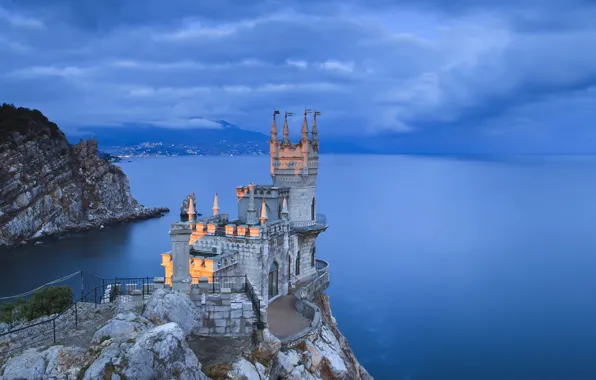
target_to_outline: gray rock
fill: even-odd
[[[169,379],[173,378],[206,380],[207,378],[201,371],[201,365],[195,355],[190,349],[184,339],[184,331],[175,323],[168,323],[148,330],[137,336],[135,343],[124,343],[112,342],[102,350],[99,356],[85,373],[85,380],[101,379],[114,374],[124,378],[143,380],[158,379]]]
[[[0,206],[0,246],[17,244],[28,239],[87,229],[110,223],[158,216],[162,215],[165,209],[149,209],[142,206],[131,196],[129,182],[126,176],[119,167],[112,164],[97,155],[97,143],[95,139],[83,140],[72,147],[56,125],[50,122],[42,116],[34,115],[32,110],[25,127],[33,134],[14,132],[0,144],[0,195],[3,201]],[[0,113],[17,112],[5,107],[0,107]]]
[[[157,289],[148,301],[143,312],[143,316],[153,323],[160,324],[167,322],[176,322],[180,327],[184,331],[185,335],[191,332],[196,323],[195,322],[198,315],[198,311],[189,296],[181,292],[175,292],[168,289]]]
[[[294,367],[293,366],[290,360],[287,355],[286,355],[281,351],[277,353],[276,358],[276,365],[280,368],[279,375],[283,377],[288,375],[292,372]]]
[[[28,349],[18,356],[8,359],[0,372],[2,374],[2,379],[12,380],[13,379],[40,379],[45,374],[46,362],[38,349]]]
[[[257,346],[253,352],[253,355],[259,359],[264,359],[268,360],[273,358],[281,348],[281,344],[280,340],[271,333],[269,329],[265,329],[257,333],[261,336],[259,336],[259,342]]]
[[[128,340],[134,340],[137,336],[137,335],[153,326],[148,320],[141,316],[138,316],[131,312],[125,314],[122,313],[118,314],[96,331],[91,341],[92,344],[98,344],[107,339],[111,339],[116,342],[124,342]]]
[[[247,360],[241,357],[233,364],[232,369],[228,372],[227,377],[228,379],[239,380],[249,380],[260,379],[259,373],[254,365]]]

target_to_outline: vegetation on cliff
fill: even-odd
[[[12,323],[25,320],[30,321],[42,317],[60,313],[67,309],[73,302],[73,293],[71,288],[67,286],[51,286],[36,290],[28,301],[21,298],[11,302],[6,302],[0,305],[0,322],[11,324]]]
[[[66,138],[55,123],[48,120],[39,110],[20,107],[15,107],[14,105],[5,103],[0,106],[0,149],[5,144],[15,144],[16,140],[12,136],[13,132],[25,137],[25,141],[38,139],[43,136],[50,138]]]

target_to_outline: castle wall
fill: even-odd
[[[312,202],[316,195],[315,186],[308,186],[304,187],[291,187],[290,194],[288,201],[289,216],[291,221],[308,221],[313,220],[311,209]],[[316,199],[315,201],[315,215],[316,213]]]
[[[240,293],[234,294],[221,294],[209,294],[205,305],[197,303],[198,312],[200,320],[198,331],[195,331],[200,335],[207,335],[211,336],[215,335],[226,336],[247,336],[252,334],[253,328],[252,326],[255,316],[252,305],[250,301],[245,294]]]

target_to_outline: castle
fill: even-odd
[[[292,113],[285,112],[281,141],[278,137],[276,117],[280,111],[274,111],[271,129],[270,150],[270,169],[272,185],[249,185],[235,188],[238,202],[238,219],[231,221],[228,214],[220,213],[216,192],[214,199],[213,215],[198,219],[194,199],[189,199],[187,213],[188,222],[173,224],[170,233],[172,244],[172,252],[162,254],[162,264],[165,268],[165,282],[175,289],[190,292],[191,285],[204,281],[211,283],[219,279],[247,278],[266,305],[279,296],[287,295],[292,289],[312,280],[317,273],[316,239],[319,234],[327,229],[326,217],[316,213],[316,181],[318,172],[319,144],[316,119],[320,112],[315,112],[310,137],[307,116],[311,111],[305,109],[300,142],[291,143],[289,136],[288,118]],[[174,260],[178,254],[183,260]]]

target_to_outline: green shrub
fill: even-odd
[[[73,302],[73,296],[72,289],[67,286],[57,286],[55,287],[46,287],[35,291],[30,299],[26,308],[27,310],[27,319],[31,320],[43,316],[60,313],[67,309]]]
[[[46,287],[35,291],[29,300],[20,299],[10,302],[6,302],[0,305],[0,321],[6,323],[14,322],[25,319],[29,321],[44,316],[60,313],[67,309],[73,303],[73,298],[72,289],[67,286],[58,286],[54,287]]]
[[[26,318],[27,311],[26,310],[27,305],[27,301],[21,298],[19,298],[14,301],[10,302],[6,302],[0,305],[0,322],[7,323],[11,323],[11,322]]]

